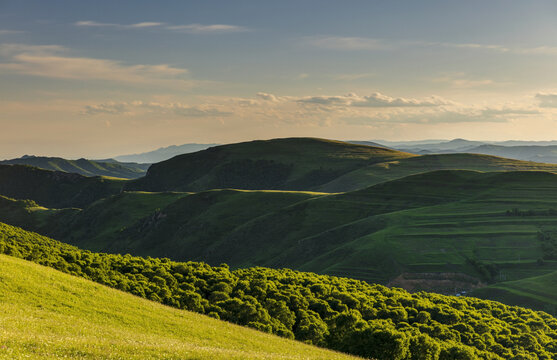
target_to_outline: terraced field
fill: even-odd
[[[389,284],[393,282],[407,288],[453,294],[497,283],[539,277],[557,270],[557,262],[546,257],[538,237],[538,232],[557,230],[557,175],[544,172],[509,172],[485,173],[453,170],[424,173],[380,184],[358,191],[335,194],[282,191],[214,190],[195,193],[158,193],[126,192],[100,200],[84,209],[49,210],[30,204],[6,199],[0,207],[0,219],[91,250],[188,260],[205,261],[215,265],[226,262],[235,268],[255,266],[282,267],[360,279],[373,283]],[[539,309],[545,307],[532,297],[532,307]],[[549,284],[543,291],[557,293],[557,289]],[[461,282],[462,274],[472,278]]]

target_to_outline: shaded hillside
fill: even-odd
[[[285,267],[355,278],[385,284],[396,280],[396,284],[415,291],[426,290],[450,294],[470,290],[490,284],[539,276],[557,270],[557,262],[545,250],[538,237],[541,230],[557,229],[557,175],[543,172],[512,172],[484,173],[454,170],[425,173],[379,184],[356,192],[336,194],[273,191],[217,190],[188,194],[172,193],[168,194],[124,193],[98,202],[82,210],[49,211],[25,202],[16,203],[7,199],[0,203],[0,219],[92,250],[148,256],[163,256],[178,260],[197,260],[217,264],[225,262],[234,267],[256,266]],[[546,294],[557,294],[557,287],[546,287]],[[531,307],[546,309],[537,302],[532,298]]]
[[[72,359],[200,359],[238,359],[356,359],[351,356],[333,352],[215,319],[188,311],[175,309],[42,266],[6,255],[0,255],[0,295],[0,322],[2,326],[2,335],[0,339],[0,359]]]
[[[255,141],[214,147],[199,152],[177,156],[169,160],[152,165],[145,176],[126,185],[126,190],[167,191],[198,191],[219,188],[299,190],[314,190],[338,177],[367,165],[406,158],[412,155],[388,149],[313,138],[287,138],[264,141]]]
[[[0,194],[14,199],[27,199],[35,201],[41,205],[54,208],[73,207],[83,207],[97,200],[120,192],[124,181],[115,179],[100,177],[86,177],[78,174],[45,170],[23,165],[0,165]]]
[[[215,267],[193,262],[181,263],[162,259],[93,253],[0,223],[0,252],[39,263],[175,307],[207,314],[214,317],[325,347],[380,360],[428,359],[433,360],[464,359],[550,359],[557,355],[557,320],[546,313],[508,306],[495,302],[465,297],[460,298],[426,293],[410,294],[402,289],[391,289],[354,280],[293,271],[288,269],[276,270],[257,267],[232,271],[225,264]],[[83,309],[85,304],[101,305],[103,292],[96,291],[83,294],[70,280],[60,288],[69,292],[68,297],[42,308],[33,303],[33,311],[22,316],[24,322],[36,311],[55,310],[54,318]],[[94,320],[109,316],[104,325],[132,321],[127,327],[138,326],[132,319],[142,316],[135,306],[128,309],[116,298],[90,315]],[[159,317],[156,306],[151,306],[155,313],[145,313],[145,317],[136,321],[147,330],[149,323],[159,318],[160,323],[154,326],[158,331],[164,323],[174,331],[181,331]],[[28,290],[37,297],[59,289],[44,288],[45,278],[37,273],[35,285]],[[205,340],[221,339],[219,332],[203,330]],[[14,304],[20,304],[22,286],[18,283]],[[205,327],[207,323],[202,319],[189,334],[200,334],[197,327]],[[21,351],[37,351],[37,347],[20,346]],[[284,343],[283,351],[289,352],[295,344]],[[116,340],[109,336],[112,345],[126,335],[117,334]],[[10,284],[24,280],[27,275],[22,273],[22,279],[12,278]],[[262,349],[272,349],[273,338],[268,338],[270,342]],[[11,263],[0,256],[0,266]],[[18,344],[22,337],[16,335],[12,342]],[[37,327],[33,326],[22,335],[28,334]],[[240,331],[234,339],[244,338]],[[10,329],[19,327],[10,324]]]
[[[360,189],[382,182],[429,171],[449,169],[457,169],[481,171],[503,171],[532,170],[557,172],[557,165],[553,165],[507,159],[492,156],[472,154],[449,154],[418,156],[384,148],[311,138],[288,138],[265,141],[257,141],[214,147],[203,151],[179,156],[163,162],[152,165],[145,177],[126,183],[126,190],[163,191],[199,191],[222,188],[295,190],[299,191],[342,192]]]
[[[24,156],[20,158],[8,160],[0,161],[0,164],[7,165],[28,165],[47,170],[59,171],[79,174],[85,176],[103,176],[128,179],[134,179],[145,175],[147,169],[149,164],[120,163],[107,161],[105,162],[89,160],[85,159],[71,160],[55,157]]]

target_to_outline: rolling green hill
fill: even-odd
[[[120,192],[125,180],[102,177],[87,177],[77,174],[39,169],[34,167],[23,165],[0,165],[0,194],[11,198],[32,200],[37,202],[41,205],[53,208],[74,207],[84,207],[97,200]]]
[[[0,359],[142,359],[287,359],[355,359],[350,356],[337,353],[214,319],[206,316],[165,306],[27,261],[0,254],[0,321],[2,328],[0,335]]]
[[[252,189],[269,189],[326,192],[333,193],[357,190],[379,183],[429,171],[455,169],[481,171],[506,171],[529,170],[557,172],[557,165],[507,159],[487,155],[469,154],[448,154],[419,156],[384,148],[313,138],[285,138],[265,141],[255,141],[214,147],[194,153],[181,155],[153,165],[149,169],[145,177],[126,183],[125,190],[164,191],[200,191],[221,188]]]
[[[264,141],[255,141],[214,147],[195,153],[180,155],[168,160],[152,165],[145,176],[126,185],[126,190],[167,191],[199,191],[220,188],[259,189],[268,189],[312,191],[340,176],[367,165],[411,157],[412,155],[388,149],[313,138],[287,138]]]
[[[354,354],[381,360],[518,359],[552,359],[557,353],[557,319],[545,313],[474,298],[446,296],[421,292],[416,294],[350,279],[325,276],[282,269],[250,268],[231,271],[225,263],[215,267],[193,262],[181,263],[163,259],[93,253],[0,223],[0,252],[41,264],[185,310],[190,310],[283,336]],[[246,349],[245,342],[250,334],[239,329],[232,336],[227,328],[220,332],[221,324],[186,313],[180,314],[70,277],[0,256],[1,291],[0,316],[7,316],[0,340],[3,352],[12,351],[7,356],[52,353],[61,356],[97,357],[110,349],[112,358],[147,355],[179,359],[180,355],[167,355],[172,347],[176,351],[208,351],[192,358],[210,358],[236,354],[240,357],[275,355],[280,351],[287,358],[299,348],[306,358],[319,357],[330,358],[334,355],[292,343],[276,343],[273,338],[253,335],[249,344],[257,348],[260,339],[269,341],[254,354]],[[195,346],[202,338],[209,348]],[[128,337],[139,329],[139,334]]]
[[[85,176],[103,176],[128,179],[134,179],[143,176],[150,164],[120,163],[114,161],[110,162],[106,161],[103,162],[84,159],[73,160],[69,160],[57,157],[24,156],[20,158],[8,160],[0,161],[1,165],[27,165],[47,170],[59,171],[79,174]]]
[[[195,193],[147,193],[127,192],[101,200],[84,209],[47,210],[35,204],[4,199],[0,204],[0,219],[95,251],[167,257],[177,260],[206,261],[215,265],[225,262],[235,268],[253,266],[284,267],[361,279],[369,282],[395,285],[414,291],[424,290],[450,294],[468,291],[488,285],[539,277],[557,270],[557,260],[545,253],[538,237],[539,232],[557,230],[557,175],[543,172],[508,172],[486,173],[453,170],[425,173],[383,183],[358,191],[338,194],[274,191],[214,190]],[[557,286],[545,286],[541,302],[533,295],[518,302],[508,301],[555,313]]]

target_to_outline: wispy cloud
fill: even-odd
[[[557,108],[557,94],[551,93],[539,93],[535,95],[536,100],[538,100],[539,104],[540,107],[545,108]]]
[[[133,29],[144,28],[164,26],[164,23],[158,22],[142,22],[131,24],[127,24],[103,23],[92,21],[87,20],[85,21],[78,21],[73,24],[81,27],[110,27],[126,29]]]
[[[187,25],[175,25],[164,27],[169,30],[181,31],[200,34],[205,33],[219,33],[240,32],[244,32],[249,30],[244,27],[235,25],[217,24],[206,25],[200,24],[189,24]]]
[[[355,37],[325,36],[326,37],[318,36],[312,37],[305,37],[304,42],[316,47],[335,50],[373,50],[386,49],[391,47],[383,40],[371,38]]]
[[[362,51],[403,49],[411,47],[446,48],[489,51],[491,52],[521,54],[526,55],[557,55],[557,47],[551,46],[526,47],[495,44],[467,43],[434,42],[422,41],[412,41],[388,39],[361,37],[323,36],[314,36],[310,37],[304,37],[302,40],[303,44],[325,49],[344,51]]]
[[[88,20],[81,21],[74,22],[74,26],[85,27],[111,28],[124,29],[133,29],[154,28],[164,30],[179,32],[183,32],[201,34],[224,33],[248,31],[248,28],[241,26],[225,24],[198,24],[172,25],[160,22],[151,22],[149,21],[130,24],[105,23]]]
[[[494,81],[490,79],[482,79],[472,78],[463,73],[455,73],[451,74],[447,74],[432,79],[431,81],[435,83],[443,83],[447,84],[453,88],[473,88],[489,86],[499,84]]]
[[[361,107],[426,107],[446,105],[453,105],[453,102],[435,96],[425,99],[410,99],[398,97],[398,98],[391,97],[377,92],[367,96],[361,96],[351,92],[350,94],[338,96],[314,96],[301,98],[296,101],[300,103],[335,106],[339,105]]]
[[[168,114],[184,117],[216,117],[231,116],[230,112],[220,110],[216,107],[212,105],[189,105],[177,102],[168,103],[139,101],[134,101],[130,102],[111,102],[93,105],[86,105],[81,114],[88,115],[97,115],[101,114],[116,115],[133,115],[139,113],[146,113],[163,115]]]
[[[5,35],[18,34],[25,33],[25,31],[19,30],[18,30],[0,29],[0,35]]]
[[[18,44],[1,44],[0,53],[8,58],[8,62],[0,63],[0,71],[29,75],[53,78],[83,80],[99,80],[132,83],[149,83],[164,82],[184,85],[186,80],[179,78],[188,73],[187,69],[179,68],[166,64],[149,65],[139,64],[133,65],[114,60],[80,57],[72,57],[67,55],[68,49],[55,45],[38,46]]]

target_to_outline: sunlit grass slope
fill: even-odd
[[[190,312],[171,308],[39,265],[0,254],[0,359],[200,359],[350,359],[354,357],[329,351],[235,325]]]
[[[353,354],[385,360],[430,359],[495,360],[512,359],[551,360],[557,353],[557,320],[545,313],[469,297],[455,297],[423,292],[411,294],[403,290],[370,284],[352,279],[327,276],[287,269],[248,268],[231,271],[225,263],[215,267],[199,262],[176,262],[163,258],[141,257],[89,252],[34,233],[0,223],[0,253],[24,259],[184,310],[189,310],[282,336]],[[81,294],[67,280],[61,289],[70,293],[62,300],[51,305],[60,313],[64,314],[83,303],[74,299]],[[145,320],[135,322],[126,317],[128,307],[134,315],[134,306],[117,308],[117,319],[129,325],[145,324]],[[46,292],[51,288],[48,275],[41,279],[50,287],[36,286],[32,290],[47,298]],[[17,276],[18,285],[16,292],[22,297],[27,292],[21,276]],[[113,315],[112,306],[98,308],[100,314]],[[100,294],[94,293],[84,296],[85,301]],[[82,334],[84,324],[78,324],[77,334]],[[150,315],[146,317],[148,324],[154,317]],[[204,338],[211,340],[214,331]],[[9,273],[0,267],[0,274]],[[30,301],[36,306],[36,298]],[[117,299],[110,303],[119,304]]]

